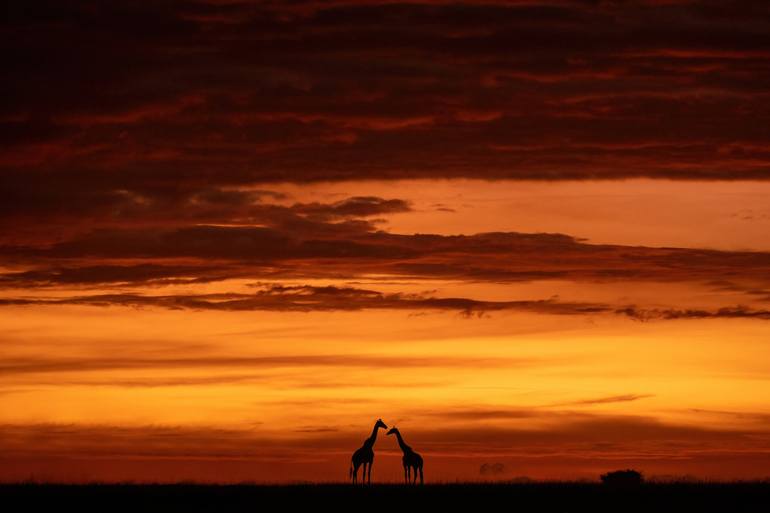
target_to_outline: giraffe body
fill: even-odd
[[[405,443],[398,429],[394,427],[386,434],[388,435],[395,434],[403,454],[402,462],[404,470],[404,476],[406,484],[416,484],[417,478],[419,473],[420,484],[424,484],[423,475],[423,458]]]
[[[381,419],[378,419],[374,426],[371,436],[365,440],[362,446],[355,451],[351,459],[350,476],[353,483],[357,483],[358,471],[359,467],[363,466],[362,483],[371,483],[371,473],[374,457],[373,447],[376,440],[379,428],[387,429],[387,426],[383,423]]]

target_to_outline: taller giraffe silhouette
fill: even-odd
[[[416,484],[418,470],[419,470],[420,484],[423,484],[423,458],[404,442],[399,430],[395,426],[387,432],[387,435],[395,434],[399,445],[403,453],[402,463],[404,468],[404,475],[406,483],[410,484],[410,469],[414,469],[414,478],[412,482]]]
[[[374,454],[373,447],[376,440],[379,428],[387,429],[387,425],[379,418],[375,424],[370,437],[365,440],[362,446],[354,452],[351,459],[350,476],[353,483],[357,483],[357,474],[359,466],[363,465],[362,483],[366,482],[371,483],[371,469],[373,464]],[[368,465],[368,476],[367,473],[367,463]]]

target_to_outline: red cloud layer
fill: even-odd
[[[162,194],[203,184],[226,186],[257,182],[416,177],[460,177],[549,179],[647,177],[715,179],[767,178],[770,165],[767,95],[770,88],[770,13],[765,2],[724,3],[706,0],[689,2],[578,3],[574,2],[443,2],[139,3],[120,0],[94,9],[90,2],[47,3],[11,2],[3,35],[7,77],[0,89],[0,203],[8,214],[27,209],[50,211],[71,197],[98,200],[116,192]]]

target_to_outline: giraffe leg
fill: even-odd
[[[353,475],[353,482],[354,484],[357,483],[357,475],[360,464],[358,463],[357,462],[354,466]]]
[[[409,484],[408,483],[409,479],[408,474],[409,470],[408,469],[409,467],[405,465],[404,466],[404,475],[405,483]]]
[[[419,467],[420,479],[420,484],[422,485],[424,484],[423,475],[423,468],[422,463]]]
[[[411,480],[411,468],[407,465],[406,467],[405,465],[406,479],[406,484],[409,484]]]
[[[371,484],[371,472],[373,464],[373,460],[372,462],[369,462],[368,475],[368,484]]]

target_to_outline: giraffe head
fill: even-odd
[[[375,426],[378,430],[380,428],[387,429],[387,425],[381,420],[383,419],[378,419],[375,425]]]
[[[389,430],[386,434],[389,435],[399,433],[398,429],[395,426]]]

